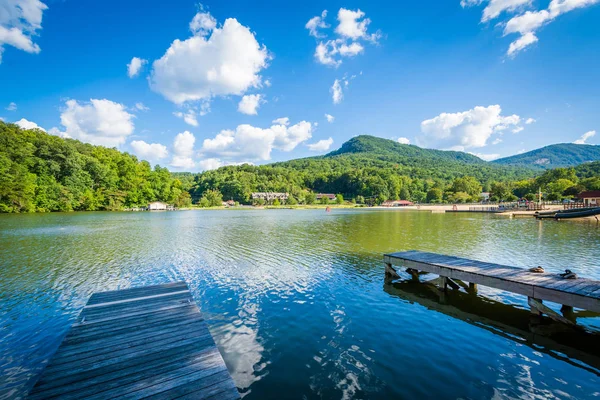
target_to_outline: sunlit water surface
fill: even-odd
[[[154,213],[83,213],[32,215],[0,215],[0,398],[23,397],[93,292],[183,280],[189,284],[244,399],[441,398],[599,398],[600,380],[596,372],[509,337],[404,299],[384,286],[382,253],[412,249],[437,252],[520,266],[542,265],[549,271],[560,271],[569,266],[582,276],[600,279],[600,228],[594,223],[540,221],[471,214],[435,214],[406,211],[243,210],[239,211],[190,211]],[[522,307],[526,301],[520,296],[481,288],[480,294]],[[598,328],[598,317],[585,322],[592,330]]]

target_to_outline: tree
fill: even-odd
[[[426,201],[429,203],[441,203],[443,198],[443,193],[441,189],[437,188],[432,188],[427,192]]]
[[[330,203],[330,201],[328,197],[329,196],[323,195],[322,196],[320,200],[320,204],[326,205]]]
[[[290,195],[289,194],[287,201],[286,199],[286,204],[291,205],[297,205],[298,203],[298,202],[294,196]]]
[[[208,202],[209,206],[214,207],[221,206],[223,202],[223,198],[221,192],[217,190],[207,190],[204,194],[204,199],[205,197]]]
[[[315,203],[316,201],[316,196],[314,193],[310,192],[306,194],[305,199],[306,204],[310,205]]]
[[[344,198],[342,194],[337,194],[336,197],[336,202],[339,206],[340,205],[344,204]]]
[[[409,189],[405,186],[404,185],[400,191],[400,192],[399,196],[401,200],[410,200],[411,198],[411,197]]]
[[[276,198],[273,202],[272,205],[275,206],[280,206],[281,204],[279,200],[279,199]]]

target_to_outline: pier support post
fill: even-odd
[[[389,280],[399,279],[400,277],[397,273],[395,269],[393,268],[391,263],[385,263],[385,277],[388,281]]]
[[[420,282],[419,275],[419,271],[411,268],[407,268],[406,271],[406,272],[410,274],[411,276],[412,281],[419,282]]]
[[[440,276],[440,287],[444,293],[447,289],[448,282],[448,278],[444,276]]]
[[[477,284],[473,283],[469,283],[468,293],[475,294],[477,294],[478,290]]]
[[[542,313],[540,309],[539,304],[542,304],[542,300],[537,299],[530,297],[528,297],[528,303],[530,307],[530,310],[532,314],[538,316],[542,316]]]

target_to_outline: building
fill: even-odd
[[[168,204],[162,202],[157,201],[149,203],[148,208],[149,211],[166,211],[168,206]]]
[[[585,191],[580,193],[577,197],[579,199],[584,203],[584,206],[589,207],[600,207],[600,191]]]
[[[387,207],[398,207],[411,206],[415,204],[407,200],[388,200],[384,202],[383,201],[382,206]]]
[[[480,198],[482,202],[488,202],[490,199],[490,192],[482,192],[481,194],[480,192],[479,198]]]
[[[316,197],[317,201],[323,199],[321,198],[326,197],[331,201],[337,200],[336,199],[336,195],[334,194],[329,194],[319,193],[315,195],[317,196]]]
[[[288,193],[266,192],[256,192],[251,195],[252,200],[256,200],[261,199],[266,201],[267,202],[271,202],[277,199],[281,202],[283,202],[287,200],[289,196]]]

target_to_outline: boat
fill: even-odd
[[[596,207],[592,208],[575,210],[567,210],[559,212],[557,212],[554,216],[555,219],[564,219],[577,218],[588,217],[598,215],[600,215],[600,207]],[[568,211],[570,212],[564,212]]]
[[[565,215],[569,215],[574,213],[578,213],[595,210],[600,209],[600,207],[585,207],[583,208],[577,208],[562,210],[553,210],[538,212],[534,213],[535,218],[539,219],[556,218],[556,214]],[[564,215],[559,218],[565,218]],[[591,215],[596,215],[595,213]]]

